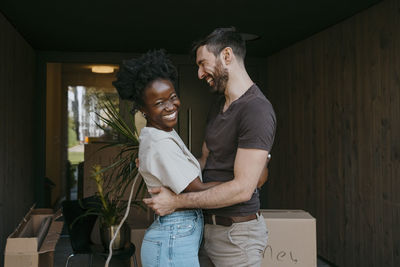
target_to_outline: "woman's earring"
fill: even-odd
[[[146,117],[146,115],[143,111],[142,114],[145,119]]]

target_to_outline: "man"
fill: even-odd
[[[260,266],[263,251],[266,246],[267,238],[267,231],[263,217],[259,213],[259,193],[257,189],[260,178],[264,175],[265,179],[267,171],[266,167],[268,155],[274,141],[276,119],[272,106],[248,75],[244,65],[246,51],[244,39],[233,28],[218,28],[194,46],[198,68],[198,77],[205,80],[213,90],[222,94],[219,100],[211,109],[207,123],[205,138],[202,149],[202,156],[199,161],[203,171],[203,182],[216,181],[223,181],[223,183],[204,191],[177,195],[165,188],[154,188],[149,191],[157,195],[150,199],[144,199],[145,203],[161,216],[183,208],[203,208],[205,225],[204,232],[204,250],[214,266]],[[204,258],[200,257],[202,266],[206,266]]]

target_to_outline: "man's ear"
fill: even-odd
[[[221,52],[221,60],[227,65],[231,64],[234,58],[234,56],[233,51],[231,47],[225,47]]]

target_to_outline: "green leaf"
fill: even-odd
[[[116,107],[108,97],[106,101],[100,104],[100,112],[95,113],[99,120],[107,126],[104,126],[100,123],[96,123],[101,129],[106,130],[109,126],[119,137],[117,141],[111,141],[103,146],[98,150],[106,149],[112,147],[119,147],[120,151],[114,159],[112,163],[102,168],[97,172],[92,175],[102,175],[102,188],[103,194],[98,196],[102,199],[101,203],[96,203],[96,207],[90,207],[85,214],[76,219],[77,220],[84,216],[91,215],[97,215],[101,218],[102,222],[108,225],[112,225],[119,222],[125,212],[127,205],[127,201],[123,199],[128,190],[130,192],[130,185],[135,182],[135,178],[138,171],[134,162],[138,156],[139,141],[138,140],[138,132],[132,115],[127,124]],[[146,186],[141,176],[137,176],[140,180],[135,193],[134,191],[134,199],[130,206],[135,206],[145,210],[147,208],[141,200],[147,192]]]

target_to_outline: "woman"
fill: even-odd
[[[173,127],[177,124],[180,102],[175,90],[174,85],[177,75],[177,71],[163,51],[152,51],[137,59],[132,59],[124,62],[117,76],[118,80],[113,83],[122,99],[132,100],[135,104],[134,109],[142,112],[147,122],[146,126],[141,130],[140,137],[139,156],[140,160],[139,170],[149,188],[161,186],[166,186],[176,193],[204,190],[218,184],[217,182],[207,183],[201,183],[201,168],[196,158],[192,155],[176,132]],[[198,252],[201,241],[203,228],[203,219],[201,210],[178,211],[166,216],[158,217],[146,231],[142,245],[141,254],[142,265],[146,267],[153,266],[199,266]]]

